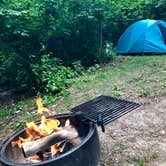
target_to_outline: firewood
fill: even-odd
[[[81,138],[80,137],[76,137],[74,138],[69,140],[69,142],[73,144],[73,146],[76,146],[80,144],[81,142]]]
[[[49,147],[61,141],[68,140],[69,140],[69,141],[79,137],[77,130],[74,128],[66,127],[58,131],[54,132],[49,135],[46,136],[33,141],[26,142],[22,143],[22,150],[25,157],[28,157],[33,155],[43,150],[44,150]]]

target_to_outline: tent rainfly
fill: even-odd
[[[117,46],[116,53],[121,54],[139,54],[154,53],[159,54],[166,53],[166,22],[161,20],[151,20],[148,19],[144,20],[138,21],[129,26],[126,30],[122,35],[119,40]]]

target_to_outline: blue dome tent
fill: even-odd
[[[146,19],[148,20],[143,20],[135,22],[134,24],[130,25],[122,35],[119,40],[117,46],[116,53],[121,54],[138,54],[155,53],[159,54],[166,53],[166,22],[165,22],[161,20],[152,20]]]

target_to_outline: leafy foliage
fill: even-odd
[[[32,66],[32,70],[36,78],[35,79],[37,82],[38,87],[37,90],[43,90],[47,92],[54,93],[58,92],[62,90],[66,87],[72,82],[72,78],[76,76],[76,72],[72,69],[70,67],[66,67],[62,65],[62,63],[59,59],[55,58],[50,58],[50,56],[48,55],[43,55],[41,59],[41,61],[40,65],[38,64]],[[35,85],[34,89],[36,87]]]
[[[90,66],[99,62],[107,61],[111,56],[107,48],[108,42],[112,49],[125,28],[134,21],[148,18],[161,19],[166,19],[166,4],[164,0],[138,0],[134,1],[124,0],[117,1],[113,0],[55,0],[21,0],[0,0],[0,7],[0,74],[1,78],[0,83],[0,91],[10,89],[21,89],[30,88],[32,91],[37,89],[51,92],[54,91],[60,91],[63,87],[60,85],[64,84],[65,86],[70,84],[70,79],[79,74],[82,69],[77,65],[77,70],[81,70],[75,73],[71,68],[73,63],[80,61],[83,66]],[[58,62],[60,58],[61,63]],[[47,56],[49,53],[50,57]]]

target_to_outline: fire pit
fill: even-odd
[[[80,139],[81,137],[81,142],[77,146],[73,146],[70,150],[63,153],[56,157],[49,160],[38,162],[40,163],[29,163],[24,156],[21,150],[17,147],[13,148],[11,145],[11,142],[16,140],[21,136],[23,137],[25,133],[25,129],[21,130],[17,132],[4,143],[1,150],[1,160],[2,166],[16,166],[29,165],[36,166],[40,165],[49,166],[80,166],[97,166],[100,156],[100,146],[98,136],[96,129],[96,126],[90,121],[79,116],[74,116],[70,114],[65,114],[61,115],[57,115],[50,118],[55,118],[59,120],[63,124],[65,123],[67,119],[70,119],[71,124],[75,127],[78,132]]]
[[[17,132],[11,137],[5,141],[0,152],[0,160],[3,166],[17,166],[27,165],[38,166],[38,165],[49,166],[97,166],[99,162],[100,156],[100,146],[96,125],[101,126],[103,133],[105,130],[105,125],[113,121],[127,113],[139,107],[139,104],[132,102],[127,101],[106,96],[100,96],[96,98],[71,109],[72,114],[66,114],[50,116],[47,118],[43,116],[41,117],[41,121],[36,123],[33,122],[27,123],[27,128],[21,130]],[[47,111],[49,110],[42,106],[41,99],[37,100],[38,112],[42,114]]]

